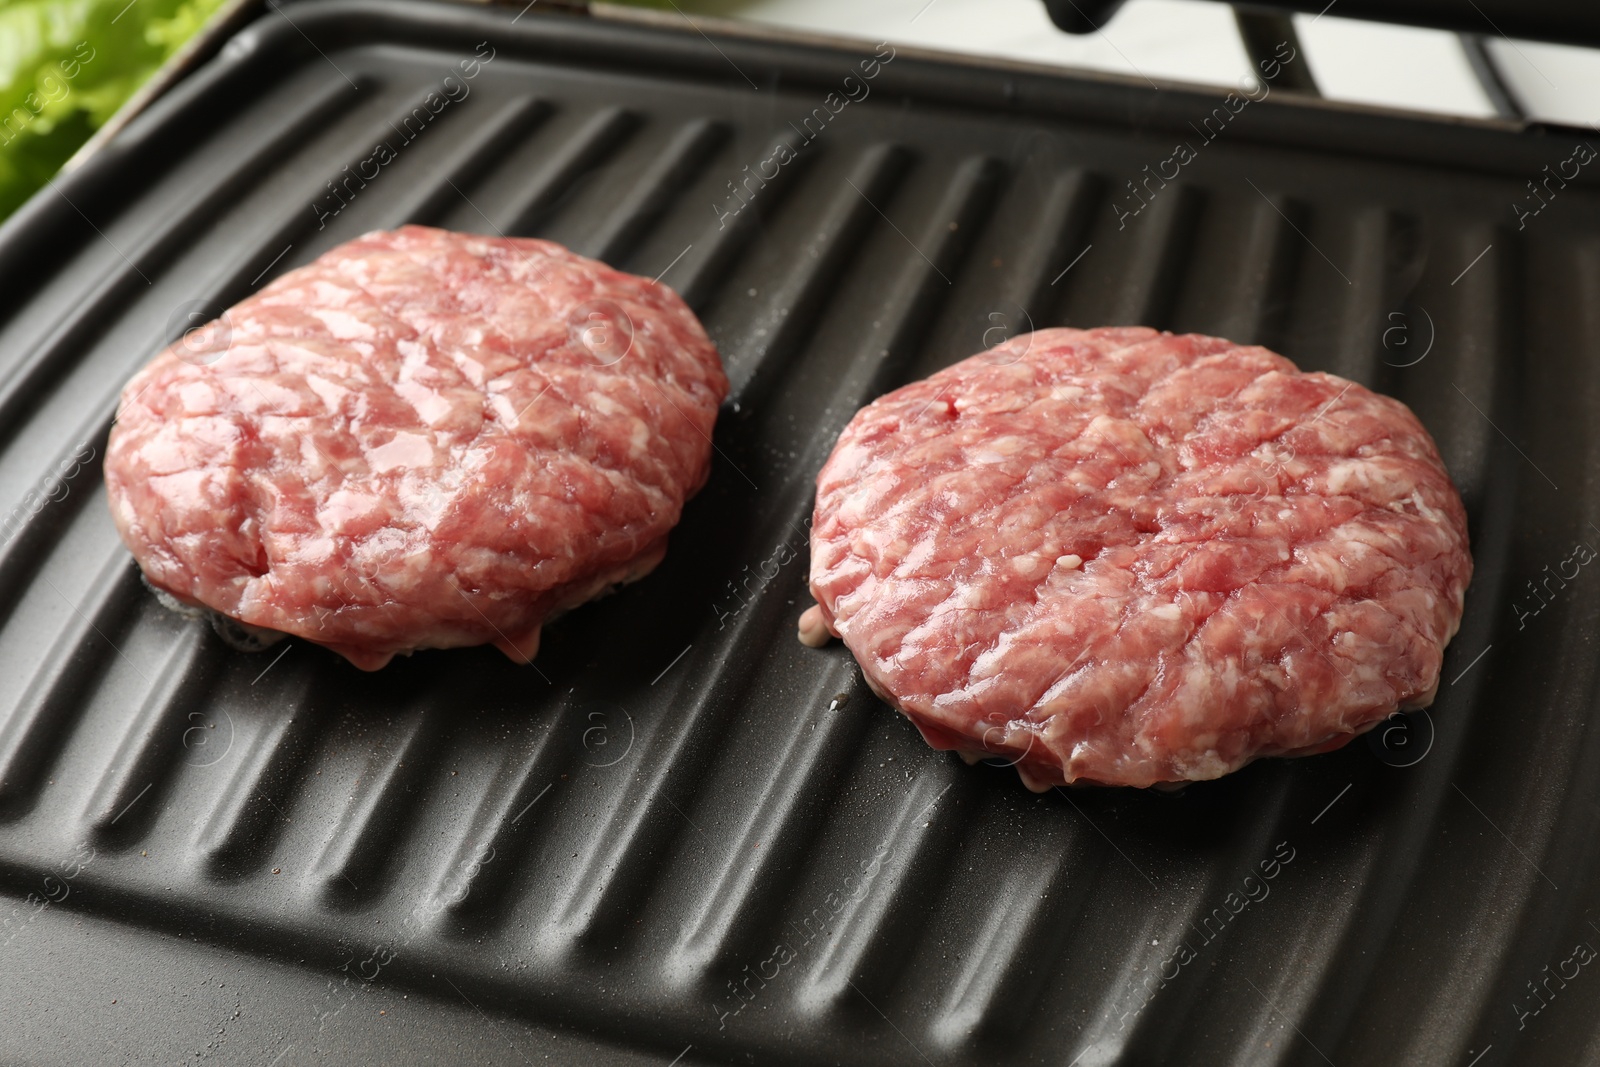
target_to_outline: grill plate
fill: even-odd
[[[492,1063],[536,1055],[689,1063],[1569,1063],[1592,1049],[1600,977],[1552,979],[1594,927],[1600,748],[1589,725],[1599,624],[1592,567],[1534,600],[1529,584],[1600,538],[1593,425],[1600,318],[1600,202],[1584,174],[1519,231],[1509,206],[1573,151],[1573,137],[1270,98],[1244,106],[1210,142],[1200,130],[1216,93],[899,55],[736,215],[728,191],[872,54],[647,25],[423,4],[334,1],[271,14],[0,230],[0,280],[16,297],[0,322],[0,498],[15,508],[0,551],[0,878],[16,910],[2,928],[5,1057],[44,1063],[218,1058],[294,1065],[332,1054]],[[875,701],[844,650],[799,647],[811,481],[838,431],[862,402],[1031,326],[1126,324],[1200,331],[1267,345],[1406,400],[1435,435],[1470,512],[1478,569],[1432,714],[1392,731],[1382,760],[1365,740],[1322,758],[1263,762],[1175,797],[1120,790],[1028,795],[1007,768],[965,768]],[[106,517],[97,468],[120,384],[196,311],[212,314],[344,239],[405,221],[548,238],[676,286],[704,318],[735,384],[717,431],[718,460],[655,575],[552,626],[533,671],[486,649],[425,653],[370,676],[303,642],[249,656],[155,604]],[[400,130],[482,41],[494,57],[408,141]],[[330,187],[383,140],[396,155],[334,215]],[[1137,211],[1131,190],[1183,140],[1198,152]],[[89,448],[95,456],[37,511],[50,469]],[[1284,855],[1262,898],[1237,906],[1247,876]],[[219,982],[242,991],[233,1017]]]

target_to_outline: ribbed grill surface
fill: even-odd
[[[1600,565],[1550,582],[1581,541],[1599,548],[1600,199],[1574,182],[1520,232],[1509,208],[1573,140],[1258,101],[1211,143],[1189,126],[1218,104],[1203,94],[897,58],[773,179],[732,192],[868,56],[535,14],[339,1],[268,17],[83,171],[0,230],[0,285],[20,296],[0,321],[0,503],[13,510],[0,540],[0,881],[18,901],[85,845],[96,852],[59,906],[333,971],[354,955],[387,984],[497,1008],[693,1062],[1423,1064],[1576,1062],[1593,1043],[1600,976],[1552,978],[1577,942],[1600,943],[1600,738],[1589,727],[1600,633]],[[935,753],[869,693],[845,650],[800,647],[812,481],[838,430],[870,398],[1028,328],[1137,323],[1264,344],[1407,401],[1433,432],[1471,512],[1477,575],[1429,717],[1322,758],[1267,762],[1177,796],[1098,790],[1029,795],[1010,772]],[[734,385],[716,432],[716,464],[657,574],[552,626],[533,669],[486,649],[424,653],[367,676],[304,641],[248,656],[154,602],[114,534],[97,472],[120,384],[199,309],[210,315],[342,240],[406,222],[553,239],[678,288],[706,321]],[[495,57],[407,143],[403,126],[483,40]],[[388,141],[395,157],[343,203],[329,188]],[[1145,180],[1178,141],[1199,149],[1175,181]],[[47,476],[92,449],[64,493]],[[27,937],[0,929],[0,953],[27,953]]]

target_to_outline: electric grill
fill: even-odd
[[[1446,121],[1328,103],[1263,82],[1241,93],[788,37],[653,16],[330,0],[273,8],[0,228],[0,500],[0,921],[0,1057],[11,1062],[525,1062],[853,1064],[1547,1064],[1594,1056],[1600,934],[1600,733],[1590,727],[1600,634],[1596,412],[1600,410],[1600,204],[1592,166],[1566,164],[1586,134],[1504,121]],[[870,398],[1029,328],[1137,323],[1258,342],[1406,401],[1432,432],[1469,508],[1477,569],[1435,704],[1322,757],[1266,761],[1177,795],[1097,788],[1029,794],[1006,766],[963,766],[872,697],[845,649],[800,647],[812,480],[840,427]],[[492,649],[425,652],[369,676],[301,640],[249,655],[155,602],[108,521],[97,469],[121,384],[163,343],[341,240],[405,221],[549,239],[675,286],[706,321],[734,384],[717,429],[715,466],[654,575],[549,627],[536,665],[518,668]]]

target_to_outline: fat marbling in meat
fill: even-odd
[[[665,285],[617,271],[543,240],[489,237],[409,226],[362,236],[285,275],[164,351],[128,382],[109,444],[105,472],[113,519],[151,585],[179,602],[219,612],[251,628],[291,634],[336,650],[360,668],[375,669],[414,649],[492,643],[516,661],[531,659],[548,618],[655,567],[685,502],[708,478],[713,424],[728,386],[716,351],[692,311]]]
[[[801,621],[802,640],[841,636],[876,692],[911,718],[935,747],[1011,761],[1033,788],[1077,782],[1141,786],[1215,778],[1261,756],[1304,754],[1334,748],[1396,711],[1432,702],[1444,647],[1458,627],[1472,567],[1463,505],[1428,434],[1406,405],[1329,374],[1305,373],[1267,349],[1140,328],[1049,329],[1022,336],[880,398],[853,417],[817,478],[810,581],[817,604]]]

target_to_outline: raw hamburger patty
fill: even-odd
[[[107,451],[106,478],[113,518],[152,585],[183,602],[325,645],[368,671],[417,648],[494,644],[516,661],[531,660],[547,618],[654,568],[685,502],[708,478],[713,421],[728,387],[717,353],[694,315],[673,291],[540,240],[492,238],[410,226],[355,239],[279,279],[204,329],[165,350],[127,384]]]
[[[1141,786],[1218,777],[1260,756],[1301,754],[1334,748],[1398,709],[1428,705],[1436,692],[1443,648],[1459,626],[1471,565],[1464,509],[1428,434],[1405,405],[1329,374],[1303,373],[1274,352],[1209,337],[1117,329],[1050,329],[1017,338],[877,400],[854,416],[819,475],[812,538],[811,588],[818,603],[802,620],[802,637],[841,635],[876,692],[913,719],[933,747],[1012,759],[1031,787],[1078,782]]]

